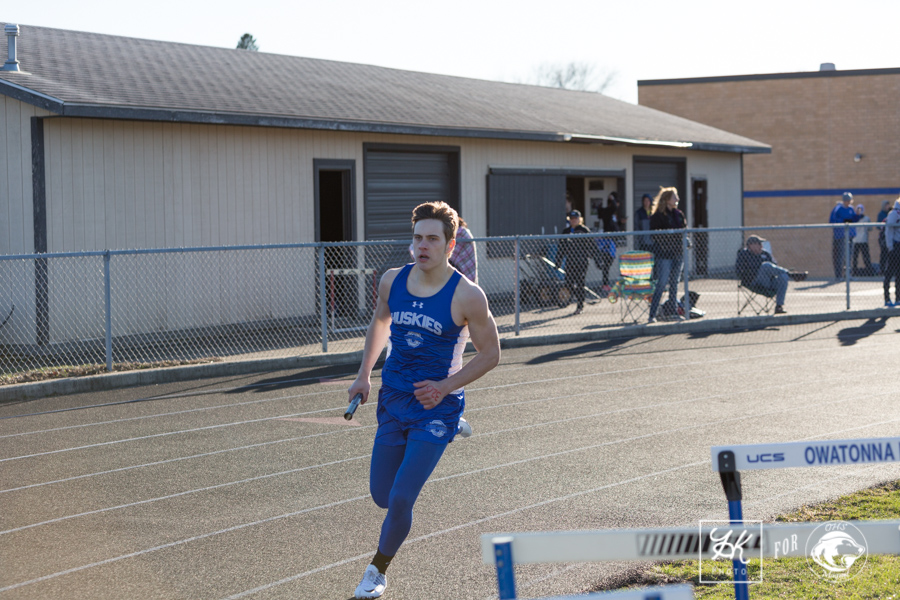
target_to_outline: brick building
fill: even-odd
[[[884,200],[893,201],[900,193],[900,68],[841,71],[826,63],[821,71],[665,80],[638,81],[639,104],[660,110],[765,142],[773,147],[771,154],[746,155],[743,164],[743,219],[746,226],[827,223],[830,211],[845,190],[853,192],[856,203],[863,203],[873,222]],[[826,251],[827,240],[818,237],[810,240],[814,252]],[[877,249],[872,235],[873,259],[877,260]],[[796,259],[809,263],[808,258],[798,255]]]

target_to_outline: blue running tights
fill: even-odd
[[[434,444],[410,439],[404,447],[374,444],[370,472],[370,491],[374,501],[380,507],[388,510],[382,526],[378,549],[383,555],[394,556],[406,538],[411,528],[414,504],[422,488],[436,466],[446,448],[446,444]]]

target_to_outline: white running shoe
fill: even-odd
[[[370,564],[367,567],[360,583],[355,590],[355,599],[371,599],[381,597],[385,591],[386,585],[386,575],[379,572],[374,565]]]
[[[467,438],[471,436],[473,432],[471,425],[463,418],[461,416],[459,420],[457,434],[463,438]]]

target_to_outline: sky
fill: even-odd
[[[756,0],[752,3],[724,0],[555,0],[551,2],[475,0],[447,2],[396,0],[281,0],[216,0],[161,0],[137,4],[118,0],[13,0],[0,7],[0,22],[7,22],[211,46],[233,48],[244,32],[256,37],[260,51],[491,80],[525,82],[541,64],[581,62],[615,76],[605,94],[634,104],[638,101],[637,82],[642,80],[790,72],[818,71],[821,63],[833,62],[838,70],[899,68],[900,58],[897,25],[900,20],[900,0],[813,1],[799,0]]]

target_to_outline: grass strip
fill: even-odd
[[[864,568],[850,580],[822,579],[808,568],[806,557],[764,560],[763,582],[750,585],[749,595],[752,600],[869,600],[900,600],[900,556],[869,555]],[[896,519],[900,516],[900,481],[894,481],[838,498],[831,502],[802,507],[793,513],[777,517],[775,522],[809,522],[839,520],[863,520]],[[643,573],[639,586],[687,583],[694,585],[695,598],[707,600],[726,600],[734,598],[734,584],[708,584],[699,582],[699,560],[658,563]],[[751,574],[759,562],[750,560]],[[704,574],[704,581],[710,578]]]

